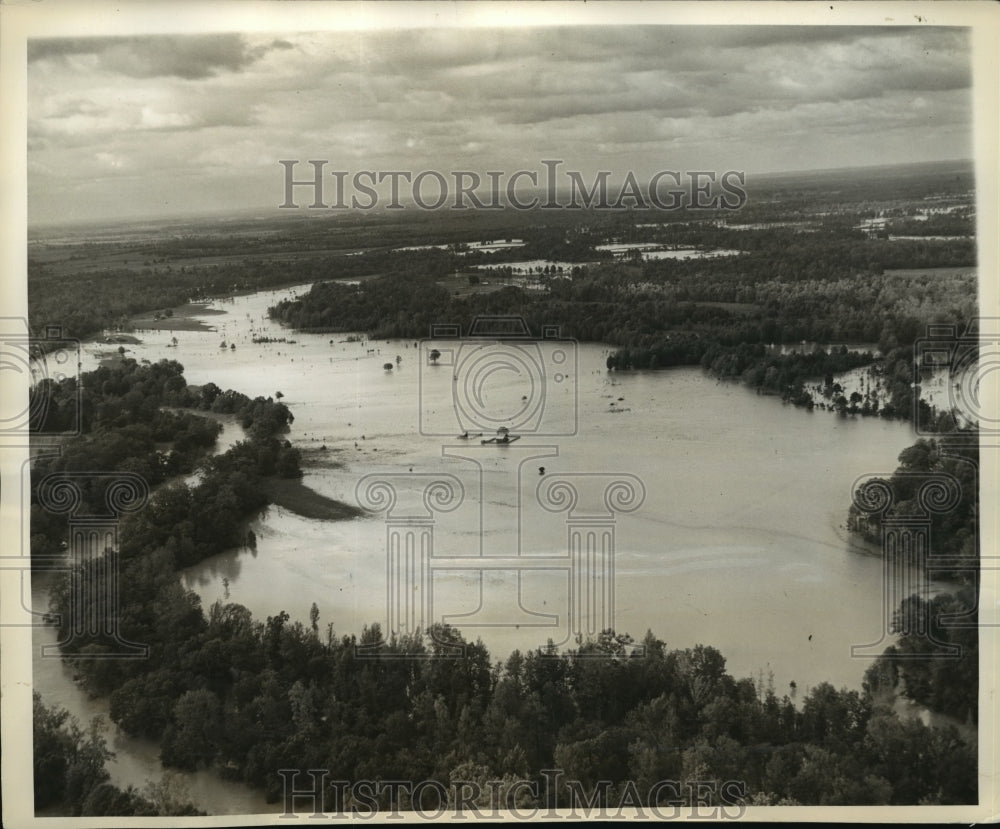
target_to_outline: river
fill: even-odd
[[[267,307],[305,287],[241,296],[214,304],[219,313],[204,318],[216,331],[142,331],[127,353],[138,359],[177,359],[191,384],[213,382],[254,396],[281,393],[296,417],[288,438],[305,452],[306,484],[324,495],[355,503],[359,480],[370,473],[391,477],[403,491],[422,475],[453,475],[464,491],[454,511],[433,513],[434,556],[450,556],[453,568],[436,570],[417,587],[434,596],[427,618],[454,622],[469,639],[482,638],[496,660],[514,649],[573,641],[572,571],[563,569],[487,570],[465,567],[458,557],[549,556],[566,550],[569,517],[540,507],[538,486],[563,478],[583,490],[618,477],[645,491],[640,505],[602,517],[604,528],[613,523],[613,602],[603,606],[615,628],[640,639],[649,628],[672,649],[708,643],[721,651],[733,676],[772,677],[776,693],[802,696],[820,681],[858,689],[870,659],[853,658],[850,647],[880,641],[884,628],[882,564],[879,555],[844,530],[853,484],[861,475],[893,472],[899,452],[915,440],[909,424],[805,411],[689,368],[655,372],[609,373],[604,364],[610,348],[595,344],[551,346],[539,352],[546,374],[544,424],[572,434],[536,438],[528,432],[508,447],[482,446],[478,438],[456,440],[461,428],[447,393],[452,368],[427,364],[414,341],[347,341],[347,336],[292,332],[266,319]],[[346,522],[312,521],[277,506],[253,521],[257,550],[229,550],[183,571],[180,578],[208,605],[219,599],[242,603],[260,619],[283,610],[306,624],[312,602],[319,607],[321,629],[331,622],[338,636],[385,619],[394,608],[387,600],[387,522],[382,514]],[[57,660],[36,660],[35,684],[46,700],[69,707],[83,722],[107,704],[85,699]],[[262,798],[206,772],[191,777],[194,802],[216,813],[265,810]],[[158,774],[155,746],[116,735],[116,780],[136,783]],[[509,370],[489,377],[487,401],[517,411],[518,393],[538,391]],[[83,370],[114,354],[116,346],[85,345]],[[253,343],[262,336],[287,342]]]

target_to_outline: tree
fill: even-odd
[[[33,752],[35,809],[41,809],[59,802],[63,797],[65,787],[68,762],[73,746],[73,739],[66,725],[69,715],[65,710],[49,708],[43,705],[39,693],[33,692],[33,702],[34,748]]]
[[[126,733],[154,739],[159,737],[170,720],[173,703],[177,693],[177,686],[172,680],[170,671],[163,669],[128,679],[112,692],[110,702],[110,717]]]
[[[165,765],[171,765],[194,771],[199,765],[209,766],[215,758],[223,731],[222,707],[217,695],[206,689],[187,691],[178,699],[173,711],[175,725],[168,728],[164,736],[161,758]]]
[[[34,747],[33,756],[35,808],[41,808],[58,803],[67,804],[74,815],[79,815],[89,794],[110,777],[105,764],[114,754],[107,749],[106,741],[98,732],[98,719],[94,722],[88,734],[83,733],[76,721],[65,710],[47,707],[41,701],[40,695],[36,691],[33,695],[33,713]]]
[[[383,366],[384,370],[388,372],[393,370],[393,364],[390,362],[386,362]]]
[[[158,813],[153,803],[140,796],[131,785],[125,791],[108,782],[104,782],[92,789],[82,804],[82,814],[86,816],[133,816],[156,817]]]
[[[428,356],[432,364],[436,364],[442,353],[436,348],[431,350]]]

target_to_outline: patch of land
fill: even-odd
[[[472,271],[456,274],[437,280],[436,283],[447,290],[452,296],[459,297],[490,293],[500,290],[509,282],[502,279],[490,279],[477,272]],[[469,275],[475,277],[475,282],[470,283]]]
[[[171,248],[169,237],[154,239],[140,245],[122,241],[88,245],[83,249],[84,242],[65,241],[58,243],[39,241],[32,243],[30,253],[32,260],[46,265],[53,273],[94,274],[111,271],[130,271],[136,274],[148,273],[153,269],[192,269],[245,264],[249,262],[273,262],[296,263],[336,256],[349,255],[365,251],[349,244],[339,248],[326,246],[300,250],[275,250],[265,245],[259,250],[240,249],[234,252],[188,252]],[[239,238],[233,240],[236,246],[247,243]]]
[[[301,453],[300,466],[306,468],[343,469],[345,465],[336,457],[344,451],[342,449],[316,448],[303,448],[301,445],[297,447]]]
[[[94,353],[98,360],[98,367],[113,368],[120,366],[124,358],[123,355],[115,351],[99,351]]]
[[[326,497],[316,492],[297,479],[286,479],[269,477],[262,479],[262,488],[269,501],[306,518],[325,520],[343,520],[358,517],[365,513],[360,508]]]
[[[135,329],[176,331],[214,331],[215,327],[198,318],[202,317],[226,314],[225,310],[210,307],[208,302],[191,302],[174,308],[171,315],[167,316],[159,312],[132,317],[130,322]]]

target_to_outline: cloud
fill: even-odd
[[[499,125],[529,125],[568,119],[635,114],[650,110],[672,115],[725,117],[740,112],[783,111],[809,102],[854,100],[900,93],[968,89],[971,85],[968,35],[962,31],[901,28],[815,27],[703,27],[647,26],[639,27],[477,31],[465,39],[452,32],[383,32],[355,37],[351,45],[358,61],[349,67],[342,52],[328,64],[319,57],[305,82],[321,94],[333,90],[322,73],[331,69],[362,97],[370,114],[377,116],[401,106],[398,116],[423,121],[446,117],[460,122],[484,113]],[[347,109],[361,110],[361,102],[347,101]],[[428,106],[405,108],[422,97]]]
[[[240,72],[265,55],[268,47],[251,48],[244,37],[238,34],[208,34],[204,35],[162,35],[127,37],[106,37],[32,40],[28,46],[29,62],[64,59],[70,56],[94,56],[99,70],[132,78],[176,77],[188,80],[211,78],[223,71]],[[284,49],[292,46],[285,41],[274,40],[269,47]]]
[[[155,130],[162,129],[177,129],[191,127],[191,118],[189,114],[174,112],[160,112],[150,107],[142,107],[140,119],[139,128]]]
[[[222,199],[241,175],[273,183],[278,158],[327,158],[337,169],[497,169],[559,157],[576,170],[599,169],[603,165],[640,170],[645,165],[757,163],[764,169],[808,168],[821,158],[824,165],[948,158],[968,152],[971,126],[969,32],[941,28],[623,26],[589,27],[352,31],[32,40],[28,84],[30,187],[38,194],[49,188],[55,206],[61,181],[71,180],[82,195],[92,174],[106,183],[134,177],[139,188],[215,187],[212,199]]]

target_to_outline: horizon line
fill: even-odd
[[[208,219],[218,222],[225,221],[227,217],[233,220],[291,220],[304,217],[363,215],[393,215],[404,210],[388,210],[384,207],[369,210],[358,208],[315,210],[304,206],[294,209],[282,209],[276,204],[246,207],[205,209],[200,211],[166,212],[133,218],[92,218],[33,221],[27,216],[26,226],[29,237],[33,232],[107,226],[132,227],[158,222],[182,223]],[[890,164],[868,164],[821,168],[806,168],[789,170],[743,171],[749,181],[750,176],[763,181],[785,179],[798,176],[861,173],[878,169],[896,169],[956,165],[969,165],[975,174],[976,159],[967,156],[927,161],[913,161]],[[456,212],[445,205],[435,210],[423,210],[412,204],[408,215],[448,213],[452,215],[468,215],[479,211],[475,207]],[[616,209],[621,212],[669,213],[674,211],[650,206],[645,208],[633,205]],[[493,208],[487,212],[516,214],[531,212],[541,206],[526,210],[519,210],[508,204],[499,209]],[[538,194],[546,195],[545,187],[529,187],[517,190],[520,195]],[[264,217],[258,214],[270,210],[276,211],[272,216]]]

